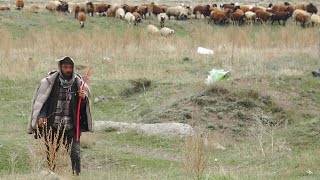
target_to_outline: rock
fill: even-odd
[[[101,103],[107,101],[107,98],[104,96],[98,96],[94,99],[94,103]]]
[[[130,107],[130,111],[134,111],[140,107],[140,105],[131,104]]]
[[[223,119],[224,113],[223,112],[219,112],[218,114],[218,118],[221,119]]]
[[[313,173],[309,168],[306,172],[307,175],[312,175]]]
[[[151,135],[157,135],[165,137],[174,137],[178,136],[179,137],[184,137],[191,134],[193,131],[193,129],[190,125],[182,123],[178,123],[172,122],[174,123],[162,123],[150,124],[146,124],[138,123],[140,124],[134,123],[127,123],[108,121],[95,121],[95,125],[94,129],[98,130],[103,130],[107,128],[112,128],[117,129],[121,132],[131,131],[135,131],[140,132],[144,134]]]

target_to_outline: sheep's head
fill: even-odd
[[[80,27],[83,28],[84,26],[84,21],[80,21]]]
[[[175,33],[174,30],[170,30],[170,34],[174,34]]]
[[[58,11],[66,12],[69,11],[69,7],[67,2],[65,1],[60,1],[60,3],[57,8]]]

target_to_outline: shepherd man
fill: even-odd
[[[58,137],[58,142],[63,137],[63,144],[67,149],[69,151],[71,160],[72,172],[74,175],[79,176],[81,171],[80,146],[80,138],[81,132],[93,132],[93,123],[90,108],[90,89],[86,83],[83,85],[84,81],[80,75],[76,74],[74,60],[70,57],[65,56],[57,60],[58,64],[58,70],[50,72],[47,76],[40,81],[40,84],[36,90],[32,100],[32,105],[31,107],[32,111],[27,130],[28,134],[34,134],[36,139],[41,138],[45,138],[46,142],[47,160],[50,158],[49,148],[48,144],[53,143],[55,137]],[[77,124],[77,114],[80,110],[80,119]],[[49,141],[44,137],[47,136],[53,137]],[[58,151],[59,147],[58,147],[53,151]],[[84,88],[81,90],[82,85]],[[51,169],[54,170],[55,166]],[[78,106],[80,100],[80,106]]]

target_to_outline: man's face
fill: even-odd
[[[62,76],[63,74],[64,78],[68,78],[67,79],[72,77],[73,71],[73,65],[69,64],[63,64],[62,63],[61,68]]]

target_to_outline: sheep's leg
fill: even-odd
[[[272,19],[271,25],[273,25],[274,21]]]
[[[281,25],[280,22],[280,20],[278,20],[278,24]]]
[[[283,26],[285,26],[286,22],[286,20],[283,20]]]

